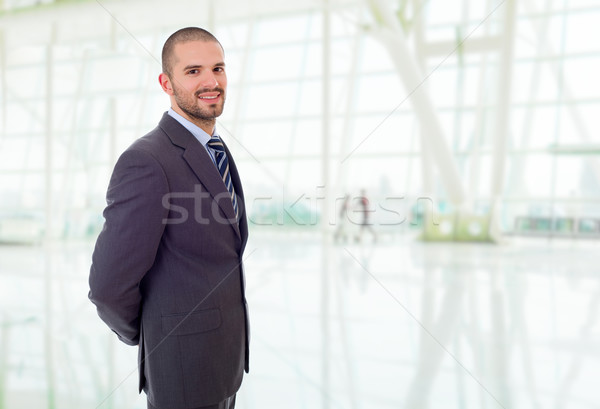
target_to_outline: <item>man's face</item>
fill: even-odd
[[[210,41],[191,41],[177,44],[174,49],[174,61],[170,81],[172,88],[172,96],[177,106],[194,122],[212,121],[222,114],[226,95],[227,79],[225,71],[224,54],[222,48],[218,43]]]

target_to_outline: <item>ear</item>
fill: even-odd
[[[161,73],[158,78],[160,84],[164,92],[168,94],[169,95],[173,95],[173,90],[171,81],[169,77],[165,73]]]

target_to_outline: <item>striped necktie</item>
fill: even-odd
[[[208,141],[207,146],[214,150],[216,165],[222,177],[223,181],[231,196],[231,198],[236,217],[236,220],[239,216],[237,198],[231,178],[229,167],[229,162],[224,147],[223,143],[218,136],[212,136],[210,140]]]

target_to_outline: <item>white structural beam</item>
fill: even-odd
[[[7,314],[3,312],[0,316],[0,408],[5,408],[6,404],[5,402],[6,398],[8,373],[9,347],[10,336],[9,329],[9,323],[7,318]]]
[[[487,79],[490,63],[488,53],[482,54],[477,83],[477,103],[475,109],[475,122],[473,128],[473,138],[470,151],[471,167],[469,177],[469,185],[480,192],[479,188],[481,179],[482,150],[485,130],[485,124],[487,119],[486,114],[486,91]],[[489,30],[491,25],[487,21],[483,30]]]
[[[4,33],[4,30],[0,30],[0,91],[1,111],[0,115],[2,119],[2,127],[0,130],[4,135],[8,128],[6,124],[7,122],[7,109],[8,105],[6,101],[7,97],[7,88],[6,71],[7,67],[6,60],[6,41]]]
[[[449,201],[458,207],[466,203],[466,195],[455,160],[445,139],[440,120],[433,103],[424,86],[427,78],[420,71],[416,62],[416,58],[410,50],[403,29],[390,6],[389,2],[385,0],[367,0],[373,14],[378,24],[371,30],[387,49],[398,72],[408,92],[420,125],[422,136],[426,146],[439,170],[440,177],[447,192]]]
[[[55,238],[54,208],[53,181],[53,149],[54,145],[53,118],[54,114],[52,101],[54,92],[53,82],[54,78],[54,47],[56,39],[56,24],[52,24],[51,33],[46,49],[46,85],[45,94],[46,104],[45,108],[46,124],[45,155],[45,238],[46,238],[44,260],[44,307],[45,315],[44,338],[45,371],[47,386],[47,408],[55,409],[55,390],[56,392],[54,349],[53,342],[53,330],[54,324],[53,315],[53,299],[52,292],[53,288],[52,269],[52,249],[49,241]]]
[[[363,42],[360,30],[356,30],[353,40],[351,63],[350,62],[345,88],[347,95],[345,101],[343,127],[338,148],[339,152],[343,152],[346,148],[351,145],[351,137],[354,124],[357,95],[357,85],[359,82],[359,69],[361,61]],[[336,194],[344,195],[348,193],[348,166],[340,166],[337,176],[337,181],[335,184],[336,189]]]
[[[322,21],[322,125],[321,168],[322,198],[324,203],[321,213],[322,246],[321,263],[321,358],[321,387],[323,392],[322,397],[322,409],[330,409],[330,400],[328,392],[330,391],[330,304],[331,287],[330,282],[330,264],[331,244],[329,220],[329,207],[328,203],[330,188],[329,183],[330,179],[329,170],[331,122],[330,110],[331,94],[331,21],[330,0],[323,0]]]
[[[503,36],[497,35],[487,35],[482,37],[473,38],[461,45],[461,52],[464,54],[483,53],[487,53],[491,50],[498,49],[502,46],[504,40]],[[450,40],[446,41],[438,41],[425,43],[422,45],[423,49],[422,53],[427,56],[430,57],[440,56],[445,57],[456,48],[456,40]]]
[[[434,190],[433,158],[430,150],[427,145],[425,138],[419,138],[421,150],[421,164],[422,182],[423,188],[422,195],[426,197],[432,197]],[[414,35],[416,59],[420,71],[423,72],[426,66],[425,43],[426,45],[425,32],[425,26],[423,16],[423,14],[416,12],[414,16]],[[413,0],[413,9],[418,10],[420,0]]]
[[[45,65],[46,69],[45,76],[45,110],[44,114],[45,124],[45,145],[44,149],[45,155],[45,171],[44,175],[45,179],[45,232],[46,238],[53,238],[54,226],[53,220],[55,215],[53,209],[53,152],[54,144],[53,121],[54,114],[53,109],[53,99],[54,93],[53,86],[54,70],[53,55],[54,41],[56,37],[56,29],[53,25],[49,42],[46,46],[46,58]]]
[[[493,164],[491,187],[491,196],[494,203],[498,200],[504,189],[507,146],[509,136],[510,124],[510,119],[512,75],[516,17],[516,4],[515,0],[506,0],[504,5],[503,40],[500,57],[498,89],[498,95],[495,126]]]

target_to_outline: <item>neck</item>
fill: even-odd
[[[191,122],[199,127],[209,135],[213,134],[216,122],[216,119],[202,119],[194,117],[189,116],[186,112],[182,111],[177,104],[173,104],[172,109],[184,118]]]
[[[206,132],[208,135],[212,136],[213,133],[215,128],[216,121],[215,119],[209,120],[205,120],[194,118],[186,118]]]

